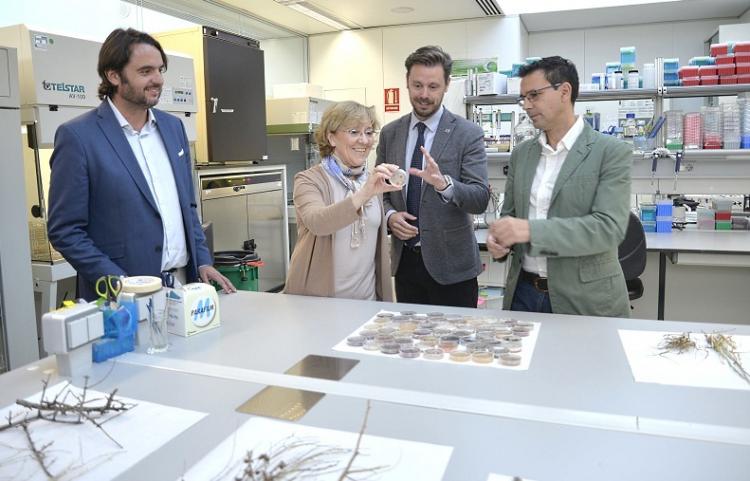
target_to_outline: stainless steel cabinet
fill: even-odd
[[[259,271],[259,290],[264,291],[275,291],[284,285],[288,266],[289,249],[287,225],[285,169],[281,167],[267,168],[239,168],[199,171],[201,205],[203,221],[213,222],[214,238],[214,252],[241,250],[245,241],[254,239],[257,246],[256,251],[265,264]]]

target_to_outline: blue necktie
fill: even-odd
[[[407,212],[418,218],[414,221],[409,222],[419,229],[419,212],[421,193],[422,179],[415,175],[409,175],[406,204],[407,206]],[[420,122],[415,125],[418,130],[418,135],[412,157],[410,166],[419,169],[423,169],[423,155],[420,149],[424,144],[424,134],[426,126],[424,123]],[[406,241],[407,246],[413,247],[420,241],[420,236],[418,233],[415,237]]]

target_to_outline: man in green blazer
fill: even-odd
[[[521,94],[519,102],[541,133],[535,138],[520,144],[512,152],[506,185],[502,217],[491,225],[487,243],[489,250],[496,259],[511,254],[503,309],[523,311],[600,316],[629,317],[630,308],[625,279],[618,260],[618,246],[624,238],[628,222],[630,198],[631,147],[620,140],[596,132],[573,112],[579,86],[577,71],[573,63],[561,57],[548,57],[525,66],[521,71]]]

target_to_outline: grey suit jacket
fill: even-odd
[[[585,123],[584,129],[568,154],[554,185],[548,219],[530,220],[531,242],[513,246],[503,308],[509,309],[514,295],[524,254],[547,257],[549,293],[553,313],[599,316],[629,317],[630,311],[627,289],[617,254],[619,244],[624,239],[629,217],[632,151],[630,146],[612,137],[600,134]],[[502,214],[524,219],[528,218],[531,187],[541,155],[541,145],[537,138],[521,144],[512,151]]]
[[[477,277],[482,270],[477,243],[473,231],[473,221],[470,214],[484,213],[489,200],[489,188],[485,150],[482,130],[477,125],[455,115],[444,109],[429,153],[438,164],[442,173],[450,176],[453,181],[453,200],[446,203],[430,184],[422,183],[419,220],[422,257],[427,270],[434,280],[443,285],[456,283]],[[382,130],[377,151],[377,164],[385,162],[405,167],[405,152],[411,113],[386,125]],[[384,193],[384,210],[406,211],[406,191]],[[391,258],[392,274],[396,274],[404,242],[392,235]]]

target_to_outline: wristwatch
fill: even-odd
[[[435,189],[439,192],[443,192],[449,188],[452,184],[453,186],[453,182],[450,176],[449,175],[445,175],[443,176],[446,183],[446,186],[442,189],[439,190]]]

